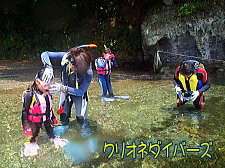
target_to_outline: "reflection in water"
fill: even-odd
[[[64,125],[60,126],[62,125],[58,126],[53,129],[54,135],[54,136],[59,137],[65,133],[68,129],[69,126],[62,126]]]
[[[89,136],[91,135],[90,130],[90,128],[84,127],[85,128],[81,128],[81,136],[83,137],[82,140],[74,138],[73,140],[68,140],[67,138],[67,142],[66,144],[63,148],[63,150],[65,154],[68,158],[74,162],[78,163],[88,161],[88,158],[91,153],[93,153],[97,152],[98,146],[98,139],[97,137]],[[56,126],[58,127],[54,128],[54,135],[57,137],[59,137],[66,133],[67,129],[68,131],[69,126]]]
[[[101,128],[102,129],[110,129],[114,128],[112,126],[111,115],[113,112],[113,102],[109,102],[104,100],[105,99],[101,99],[98,105],[98,109],[97,107],[98,112],[98,116],[97,121],[99,125]]]
[[[71,160],[77,163],[84,162],[88,161],[89,156],[94,153],[97,152],[98,146],[98,141],[97,137],[91,137],[87,138],[82,140],[83,141],[73,140],[69,140],[69,142],[63,149],[66,156]]]
[[[176,115],[178,119],[193,119],[191,120],[195,121],[199,120],[204,119],[204,116],[202,111],[195,111],[183,110],[179,110],[179,113]]]

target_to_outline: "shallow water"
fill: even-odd
[[[74,111],[72,113],[72,118],[68,130],[61,137],[70,140],[70,146],[63,148],[56,149],[51,141],[49,141],[44,131],[41,131],[37,139],[40,148],[38,156],[28,157],[20,157],[23,148],[24,138],[21,123],[21,108],[22,104],[21,97],[22,92],[26,87],[26,85],[20,85],[13,89],[2,89],[0,99],[1,104],[0,153],[0,167],[224,167],[225,141],[225,118],[224,114],[225,102],[225,86],[220,83],[212,84],[210,89],[205,94],[205,103],[203,112],[196,111],[191,102],[187,103],[180,109],[176,108],[176,97],[173,86],[172,80],[116,80],[113,77],[112,84],[115,95],[131,96],[129,100],[116,99],[112,102],[107,102],[99,98],[100,96],[100,89],[98,84],[95,79],[91,84],[89,91],[89,118],[91,133],[89,137],[83,138],[80,134]],[[58,107],[58,101],[59,95],[54,95],[54,112]],[[206,150],[208,145],[209,151]]]

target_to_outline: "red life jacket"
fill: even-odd
[[[97,67],[97,73],[101,75],[105,75],[109,73],[107,73],[108,69],[107,71],[106,66],[105,68]]]
[[[95,63],[96,69],[98,74],[103,75],[109,74],[110,68],[109,62],[108,61],[106,62],[107,61],[103,58],[99,58],[97,59],[96,59]]]
[[[32,97],[32,101],[31,102],[29,111],[28,116],[28,120],[32,122],[42,122],[46,121],[46,105],[47,107],[45,97],[42,95],[38,94],[35,92]],[[50,95],[48,93],[47,95],[49,99],[50,105],[50,111],[52,108],[52,99]],[[50,112],[50,119],[52,116],[52,112]]]

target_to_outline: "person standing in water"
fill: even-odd
[[[90,65],[91,61],[91,57],[84,49],[80,48],[87,45],[75,47],[70,49],[69,52],[49,52],[47,51],[41,54],[41,58],[43,63],[45,67],[45,73],[44,77],[47,82],[53,75],[53,68],[50,59],[61,60],[62,70],[61,78],[62,84],[61,86],[54,86],[56,87],[49,90],[56,93],[61,91],[60,109],[57,113],[60,115],[60,119],[63,125],[65,126],[69,124],[69,118],[71,118],[71,110],[73,103],[75,106],[76,118],[78,122],[81,126],[81,131],[84,132],[88,131],[89,127],[89,123],[87,119],[88,109],[88,89],[92,80],[93,73]],[[96,45],[92,44],[87,46],[92,47],[97,47]]]
[[[116,66],[116,61],[115,57],[112,53],[109,47],[108,49],[104,44],[104,50],[102,56],[102,57],[97,58],[95,61],[95,65],[98,75],[98,80],[102,91],[101,98],[105,98],[108,91],[108,93],[110,97],[114,97],[110,76],[110,75],[112,68]]]
[[[42,76],[44,72],[43,68],[42,70],[37,73],[35,77],[35,79],[32,85],[30,86],[29,90],[27,90],[23,100],[22,117],[22,124],[24,132],[24,135],[26,135],[28,141],[27,143],[36,143],[36,138],[38,135],[40,128],[44,128],[46,131],[50,139],[54,139],[53,128],[51,125],[52,120],[54,124],[58,124],[58,122],[52,110],[52,97],[48,89],[49,89],[51,82],[47,83],[42,80]]]
[[[37,150],[40,149],[36,142],[36,138],[38,135],[41,129],[45,130],[50,140],[53,141],[56,146],[63,146],[67,144],[58,137],[55,137],[53,132],[52,121],[55,125],[59,123],[53,112],[52,107],[52,97],[49,91],[49,90],[51,86],[50,86],[53,82],[53,78],[47,83],[43,81],[43,77],[44,69],[41,69],[36,75],[33,84],[27,89],[29,90],[24,91],[23,98],[22,118],[22,123],[23,131],[25,136],[26,142],[24,143],[25,147],[23,154],[26,156],[32,156],[37,154]]]

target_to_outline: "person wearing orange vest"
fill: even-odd
[[[108,93],[110,97],[114,97],[110,76],[110,75],[112,68],[116,66],[116,61],[115,57],[112,53],[110,49],[105,46],[104,46],[105,48],[103,52],[103,56],[96,59],[95,61],[95,65],[98,75],[98,80],[102,91],[101,98],[105,98],[108,91]]]
[[[183,61],[176,69],[175,73],[174,74],[174,84],[177,95],[177,106],[179,107],[189,101],[193,101],[193,105],[194,104],[196,109],[198,110],[202,110],[203,106],[204,96],[204,92],[208,90],[210,88],[210,84],[206,70],[201,66],[200,65],[198,61],[192,60],[186,60],[188,61]]]

